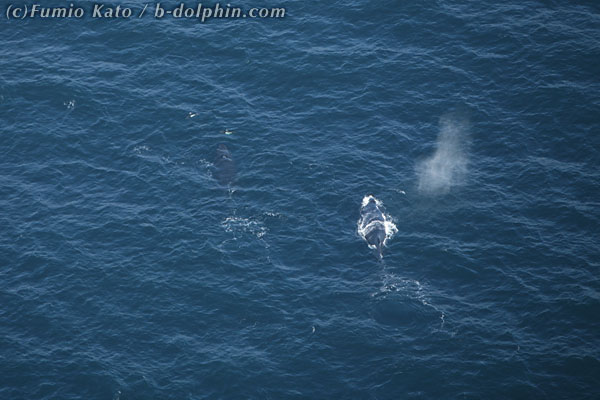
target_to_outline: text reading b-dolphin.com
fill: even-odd
[[[125,7],[120,5],[115,6],[97,3],[85,8],[70,3],[63,7],[49,7],[35,4],[9,4],[3,13],[6,19],[31,19],[35,18],[46,19],[79,19],[87,16],[96,19],[120,19],[141,18],[149,16],[159,19],[171,17],[177,19],[194,19],[204,22],[210,19],[240,19],[247,18],[254,19],[277,18],[284,18],[286,14],[286,8],[250,8],[246,10],[238,7],[234,7],[229,4],[223,5],[219,3],[209,6],[205,6],[201,3],[189,6],[184,3],[173,6],[166,6],[159,3],[147,3],[139,8]]]

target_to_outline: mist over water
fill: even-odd
[[[454,113],[444,115],[440,119],[440,131],[437,138],[436,145],[436,150],[432,156],[418,163],[416,169],[419,181],[418,186],[419,191],[424,194],[437,195],[448,193],[454,187],[463,184],[467,175],[468,163],[468,138],[469,122],[467,117]]]

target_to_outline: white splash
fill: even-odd
[[[139,155],[140,154],[145,153],[150,151],[150,149],[149,147],[144,145],[139,145],[141,146],[135,146],[133,149],[134,152]]]
[[[382,212],[384,220],[384,226],[386,234],[386,237],[383,243],[385,247],[385,245],[394,235],[398,231],[397,227],[393,221],[393,218],[383,211],[383,203],[372,195],[367,195],[362,199],[361,208],[362,208],[369,204],[369,202],[372,198],[374,200],[377,206]],[[362,216],[357,223],[357,232],[366,242],[366,235],[374,228],[373,224],[376,222],[365,224]],[[369,245],[369,248],[376,249],[376,246],[372,245]]]
[[[267,229],[262,222],[253,219],[231,216],[222,221],[222,225],[226,232],[233,234],[234,238],[238,238],[238,234],[249,233],[255,236],[259,239],[263,238],[266,233],[267,233]]]
[[[418,188],[420,192],[428,194],[445,194],[453,187],[463,183],[467,172],[468,158],[467,152],[468,148],[468,133],[469,123],[466,118],[453,114],[449,114],[440,118],[440,131],[437,140],[435,153],[429,158],[419,163],[416,168],[419,181]]]
[[[65,105],[69,111],[75,108],[75,99],[63,102],[63,105]]]

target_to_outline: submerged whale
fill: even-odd
[[[387,235],[386,230],[386,219],[384,214],[380,207],[380,203],[371,195],[367,195],[363,200],[360,211],[361,217],[358,223],[358,229],[359,233],[365,240],[370,248],[376,250],[377,256],[381,259],[383,256],[383,247],[385,243]]]
[[[214,168],[213,175],[216,180],[222,185],[230,185],[234,181],[236,173],[235,163],[234,162],[231,153],[225,144],[219,144],[218,149],[217,147],[214,163]]]

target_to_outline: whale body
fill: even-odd
[[[386,218],[377,201],[374,196],[370,195],[364,198],[360,211],[361,217],[358,224],[358,229],[359,233],[367,243],[370,248],[376,250],[377,255],[380,260],[383,256],[383,249],[386,239]]]
[[[235,178],[236,172],[235,164],[231,153],[225,144],[220,144],[217,149],[215,158],[214,163],[214,170],[213,175],[216,180],[222,185],[229,185],[233,182]]]

